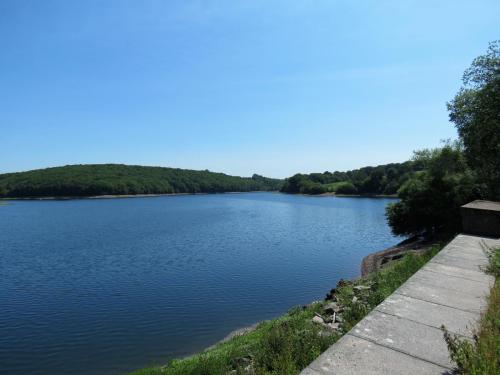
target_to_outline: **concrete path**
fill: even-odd
[[[480,270],[489,263],[484,251],[484,246],[500,247],[500,241],[468,235],[459,235],[427,264],[361,321],[349,332],[333,345],[300,374],[305,375],[333,374],[337,375],[358,374],[364,375],[371,374],[383,375],[394,374],[451,374],[453,368],[440,326],[444,324],[450,332],[470,338],[475,325],[486,306],[486,299],[495,279]]]

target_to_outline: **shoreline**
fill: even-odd
[[[437,243],[436,241],[428,240],[417,237],[410,237],[386,249],[374,252],[369,254],[363,258],[360,265],[361,275],[353,278],[347,281],[355,281],[366,276],[371,273],[378,271],[384,268],[389,264],[399,259],[407,253],[412,252],[418,253]],[[250,325],[241,327],[230,332],[223,338],[210,345],[202,350],[182,358],[183,359],[187,359],[199,354],[215,348],[215,347],[228,341],[237,336],[244,335],[257,329],[260,324],[264,323],[269,320],[262,320]],[[309,305],[316,303],[318,301],[313,301],[308,304]],[[308,194],[299,194],[303,196]]]
[[[328,193],[318,194],[307,194],[299,193],[295,194],[277,191],[265,191],[259,190],[257,191],[239,191],[217,192],[213,193],[209,192],[193,193],[168,193],[146,194],[110,194],[90,196],[47,196],[35,197],[37,196],[29,197],[6,197],[0,198],[0,202],[17,200],[24,201],[48,201],[69,200],[92,199],[116,199],[139,198],[146,198],[193,195],[205,195],[228,194],[260,193],[276,193],[290,195],[297,195],[322,198],[328,197],[349,198],[372,198],[376,199],[381,198],[398,199],[398,195],[369,195],[355,194],[351,195],[345,194]]]
[[[0,202],[4,201],[21,200],[34,201],[32,200],[49,201],[65,200],[96,199],[116,199],[139,198],[149,198],[162,197],[175,196],[198,195],[232,194],[255,193],[278,193],[278,191],[230,191],[226,192],[218,192],[212,193],[208,192],[198,193],[169,193],[147,194],[130,194],[116,195],[108,194],[104,195],[88,196],[58,196],[36,197],[10,197],[0,198]]]
[[[351,198],[382,198],[399,199],[398,195],[396,194],[337,194],[333,192],[330,192],[318,194],[295,193],[289,193],[283,192],[283,194],[296,195],[311,197],[328,197]]]
[[[263,320],[250,325],[239,328],[229,332],[226,336],[212,344],[200,351],[193,353],[182,358],[183,359],[188,359],[196,355],[207,351],[213,349],[219,345],[229,341],[235,337],[238,336],[244,335],[248,333],[252,332],[257,329],[260,324],[265,322],[268,320]]]

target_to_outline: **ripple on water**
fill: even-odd
[[[105,200],[43,201],[12,201],[0,211],[0,373],[19,374],[65,373],[71,363],[71,374],[116,374],[157,363],[165,363],[169,358],[187,355],[204,348],[223,338],[233,330],[280,315],[293,306],[321,298],[339,279],[358,275],[361,257],[393,244],[398,240],[391,235],[385,221],[384,209],[389,199],[320,198],[261,193]]]

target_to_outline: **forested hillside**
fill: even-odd
[[[276,191],[281,188],[282,180],[266,178],[255,174],[250,178],[231,176],[221,173],[215,173],[207,170],[203,171],[157,167],[134,166],[117,164],[96,164],[94,165],[73,165],[0,175],[0,197],[47,197],[113,195],[142,194],[187,193],[210,193],[256,191]]]
[[[396,194],[398,190],[414,173],[423,169],[423,164],[417,161],[408,161],[403,163],[394,163],[372,167],[366,167],[345,172],[331,172],[304,174],[298,174],[286,179],[281,191],[288,193],[319,194],[328,193],[346,194],[391,195]]]

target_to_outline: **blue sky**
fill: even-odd
[[[1,0],[0,5],[0,173],[76,163],[121,163],[205,169],[239,175],[261,174],[280,178],[299,172],[341,170],[407,160],[415,149],[438,146],[441,139],[457,137],[453,125],[449,123],[445,103],[459,90],[462,73],[474,57],[485,52],[489,41],[500,38],[500,1],[338,1],[334,0],[170,1],[50,1]]]

